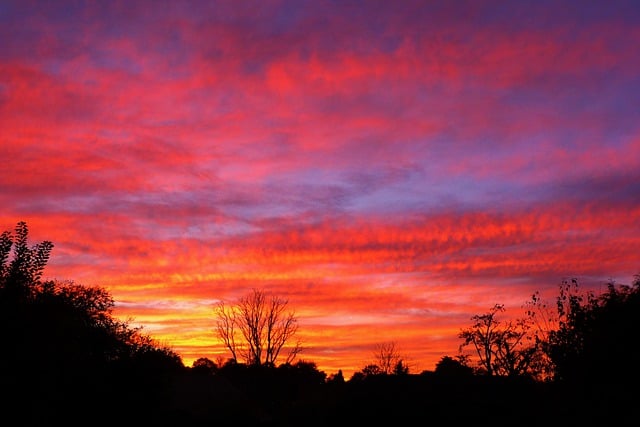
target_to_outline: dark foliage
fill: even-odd
[[[171,373],[183,367],[180,357],[168,349],[155,344],[152,339],[111,316],[114,300],[104,289],[92,287],[86,287],[69,282],[41,281],[41,275],[53,245],[45,242],[29,247],[27,242],[28,230],[25,223],[18,223],[14,235],[6,231],[0,237],[0,340],[2,347],[0,354],[0,377],[4,398],[1,402],[0,416],[10,419],[17,416],[21,425],[46,425],[83,419],[90,416],[96,422],[115,420],[124,415],[133,416],[148,404],[158,405],[169,396]],[[138,414],[146,418],[154,414]]]
[[[185,367],[177,354],[112,316],[113,300],[105,290],[67,282],[41,281],[41,275],[53,245],[47,242],[28,247],[26,224],[20,222],[14,235],[5,231],[0,237],[0,360],[0,424],[5,425],[38,426],[68,425],[239,426],[315,426],[355,424],[425,425],[460,424],[495,426],[564,424],[571,425],[631,425],[637,421],[636,413],[639,360],[635,350],[640,316],[640,277],[632,287],[609,286],[604,295],[582,298],[562,292],[558,301],[564,316],[559,329],[552,334],[547,348],[558,370],[555,381],[541,382],[525,377],[503,377],[478,375],[462,361],[444,356],[434,370],[415,375],[401,367],[389,374],[369,366],[346,382],[341,372],[328,376],[309,361],[279,365],[243,365],[232,360],[220,365],[206,358],[200,359],[190,368]]]
[[[475,373],[473,369],[460,361],[449,356],[443,356],[435,366],[435,374],[451,378],[462,378],[471,376]]]
[[[592,383],[600,385],[612,384],[617,385],[626,384],[635,388],[640,382],[640,357],[636,349],[637,342],[640,341],[640,276],[636,276],[633,286],[608,284],[606,291],[599,295],[578,293],[576,283],[563,282],[557,302],[561,320],[558,329],[550,334],[548,351],[556,370],[556,380],[574,384],[582,387]]]

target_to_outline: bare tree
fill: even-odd
[[[409,368],[398,350],[395,342],[391,341],[392,342],[385,342],[376,344],[374,354],[375,362],[370,366],[376,366],[379,374],[406,374],[409,372]]]
[[[460,346],[460,354],[465,346],[472,345],[478,357],[478,364],[488,375],[511,376],[518,376],[527,375],[535,377],[543,377],[545,373],[541,371],[545,364],[542,358],[544,354],[540,337],[539,326],[532,307],[530,306],[526,317],[507,321],[501,321],[497,318],[498,314],[505,311],[504,305],[497,304],[487,313],[471,317],[474,322],[470,328],[462,330],[458,336],[465,341]],[[538,303],[534,294],[533,304]]]
[[[476,315],[471,318],[474,322],[470,328],[461,331],[459,335],[464,341],[460,346],[460,350],[462,353],[462,348],[472,344],[479,359],[479,365],[486,370],[488,375],[494,375],[494,362],[493,364],[494,348],[500,338],[501,332],[499,329],[499,322],[496,318],[496,313],[504,311],[504,306],[500,304],[496,304],[488,313],[481,315]]]
[[[236,363],[240,357],[249,365],[275,365],[282,351],[295,335],[298,329],[297,319],[293,311],[285,312],[289,301],[275,296],[268,297],[264,292],[254,289],[249,295],[240,298],[235,305],[227,305],[223,302],[219,302],[215,309],[217,319],[216,330],[217,334],[231,353],[232,358]],[[299,341],[290,347],[284,363],[291,363],[302,350]]]
[[[238,344],[236,344],[236,323],[240,321],[237,320],[237,311],[232,307],[225,305],[224,301],[220,301],[215,308],[215,313],[217,318],[216,327],[217,336],[222,340],[231,353],[231,359],[237,362],[238,358],[238,351],[237,353]]]
[[[387,374],[393,373],[397,366],[402,363],[402,358],[397,350],[395,342],[391,341],[391,342],[376,343],[374,355],[376,364],[382,373]]]

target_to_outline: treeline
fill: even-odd
[[[258,352],[247,353],[247,364],[234,357],[222,363],[203,358],[186,368],[177,353],[112,315],[114,300],[103,288],[81,286],[71,281],[42,281],[42,274],[54,245],[47,241],[29,246],[27,223],[19,222],[13,233],[6,231],[0,235],[0,382],[3,393],[0,399],[0,421],[4,425],[42,426],[49,425],[231,425],[298,426],[355,423],[473,423],[483,425],[529,425],[552,422],[616,424],[635,421],[640,369],[636,344],[640,335],[640,276],[630,286],[610,284],[601,295],[578,293],[576,281],[563,282],[552,312],[534,295],[524,320],[501,322],[496,315],[504,308],[498,304],[486,314],[474,316],[472,326],[460,332],[461,347],[470,346],[479,356],[472,360],[468,353],[442,357],[434,371],[412,373],[391,347],[380,347],[379,364],[367,365],[346,382],[341,372],[327,375],[311,361],[289,359],[276,366],[274,357],[263,364]],[[223,320],[230,321],[229,311],[221,310]],[[259,292],[243,302],[254,303]],[[276,357],[280,347],[269,353]]]

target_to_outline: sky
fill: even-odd
[[[346,377],[373,361],[376,345],[393,342],[413,373],[433,369],[442,356],[458,354],[459,331],[496,304],[505,304],[505,316],[515,316],[536,290],[552,301],[563,278],[577,278],[584,289],[602,290],[608,281],[630,285],[640,268],[640,3],[635,1],[134,1],[0,1],[0,229],[12,231],[20,220],[28,223],[30,244],[48,240],[55,244],[43,277],[108,289],[115,301],[115,314],[176,351],[187,366],[202,356],[214,360],[230,356],[216,336],[214,306],[221,301],[232,303],[255,289],[286,299],[297,317],[303,358],[330,375],[341,369]]]

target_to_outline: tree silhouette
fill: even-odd
[[[34,287],[40,283],[42,273],[50,256],[53,245],[50,241],[44,241],[31,247],[28,246],[28,227],[25,221],[20,221],[15,228],[15,235],[8,231],[4,231],[0,236],[0,291],[3,292],[5,298],[18,299],[25,299],[33,296]]]
[[[366,364],[360,371],[355,372],[352,377],[355,381],[370,377],[386,375],[405,375],[409,374],[409,367],[404,361],[397,348],[395,341],[376,343],[373,353],[374,362]]]
[[[640,276],[636,276],[632,285],[617,285],[613,282],[607,283],[607,290],[599,295],[589,292],[580,292],[577,281],[563,281],[557,301],[559,317],[559,327],[549,335],[548,352],[555,365],[555,379],[574,383],[595,382],[637,383],[640,378],[640,360],[635,346],[640,337]]]
[[[398,350],[395,341],[385,342],[376,344],[374,353],[375,361],[375,365],[377,365],[381,374],[407,374],[409,370],[408,366],[404,363],[403,359]]]
[[[555,369],[554,364],[552,360],[549,356],[548,348],[550,335],[557,330],[559,319],[558,314],[551,309],[547,303],[541,298],[540,293],[536,291],[532,295],[531,299],[523,305],[530,329],[530,333],[527,339],[534,342],[534,347],[538,350],[531,355],[531,359],[529,363],[529,371],[534,379],[545,381],[553,380]]]
[[[339,369],[336,373],[329,375],[326,380],[329,383],[344,384],[345,381],[343,373],[341,369]]]
[[[213,361],[207,358],[202,357],[195,360],[192,364],[192,368],[193,370],[201,372],[205,374],[214,374],[218,369],[218,365]]]
[[[219,302],[214,309],[217,318],[216,327],[217,334],[231,353],[232,359],[237,363],[241,357],[244,362],[250,365],[262,365],[275,366],[281,352],[296,334],[298,328],[297,319],[293,311],[285,312],[288,300],[275,296],[268,296],[262,291],[254,289],[251,293],[240,298],[235,305],[228,305],[223,301]],[[291,363],[302,349],[299,342],[290,347],[284,363]]]
[[[496,304],[489,312],[482,315],[474,315],[471,319],[474,323],[470,328],[462,330],[458,336],[465,341],[460,345],[461,353],[463,347],[472,344],[479,359],[478,363],[485,371],[490,376],[494,374],[494,363],[493,359],[500,341],[502,332],[499,328],[500,324],[496,317],[497,313],[504,311],[504,306],[500,304]]]
[[[143,393],[147,401],[151,401],[167,390],[160,383],[166,374],[183,366],[180,357],[167,347],[159,345],[150,337],[112,316],[114,301],[110,294],[102,288],[81,286],[71,281],[40,281],[53,245],[47,241],[32,246],[28,246],[28,228],[25,222],[19,222],[14,233],[5,232],[0,235],[0,344],[0,376],[7,401],[0,401],[5,411],[15,411],[28,418],[22,420],[27,424],[41,425],[54,421],[69,420],[75,415],[68,407],[72,403],[79,419],[99,407],[104,408],[114,401],[118,390],[135,391],[134,384],[155,384]]]
[[[311,361],[290,362],[300,351],[299,344],[291,345],[286,361],[275,368],[275,361],[298,329],[294,313],[286,311],[287,301],[256,290],[233,305],[219,304],[218,332],[227,334],[226,346],[248,364],[232,358],[225,363],[202,358],[195,361],[191,370],[183,367],[180,356],[128,324],[113,317],[114,300],[105,289],[56,280],[42,281],[42,274],[53,246],[49,241],[29,246],[27,223],[20,222],[13,233],[0,233],[0,374],[0,423],[28,425],[113,425],[117,423],[148,425],[259,425],[298,426],[303,419],[305,425],[322,426],[334,423],[382,423],[406,424],[455,416],[458,422],[491,425],[541,425],[551,418],[565,424],[632,425],[637,422],[635,388],[640,380],[640,363],[634,346],[640,335],[640,275],[630,287],[608,282],[607,291],[599,295],[578,291],[577,280],[563,280],[556,303],[557,313],[548,312],[536,293],[527,306],[527,316],[521,320],[503,321],[497,317],[505,308],[498,304],[485,314],[472,317],[474,324],[460,333],[475,349],[490,375],[477,375],[469,365],[469,355],[445,356],[436,364],[436,371],[410,375],[393,342],[377,345],[378,360],[345,381],[341,371],[328,377]],[[528,351],[544,348],[554,370],[550,381],[532,381],[518,373],[535,371],[537,361]]]
[[[496,304],[490,311],[482,315],[472,316],[473,324],[470,328],[460,330],[459,337],[464,340],[458,349],[462,355],[464,347],[472,345],[478,358],[479,369],[490,376],[496,375],[501,376],[528,376],[537,377],[540,366],[540,356],[543,352],[542,345],[536,338],[532,315],[514,320],[503,321],[498,318],[498,314],[505,311],[504,305]]]
[[[435,364],[435,373],[441,375],[449,377],[467,377],[473,375],[473,368],[464,363],[464,358],[454,358],[450,356],[444,356]]]

